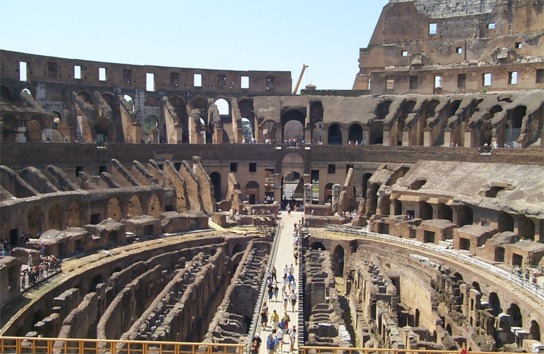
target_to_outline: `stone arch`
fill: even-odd
[[[334,123],[328,126],[328,144],[331,145],[341,145],[342,143],[342,132],[340,124],[336,123]]]
[[[529,332],[531,339],[535,340],[540,342],[541,338],[541,334],[540,327],[537,321],[536,320],[532,320],[530,324],[530,328]]]
[[[116,197],[112,197],[108,200],[107,207],[107,217],[115,220],[119,221],[123,219],[123,215],[120,202],[119,201]]]
[[[30,237],[44,231],[44,220],[45,222],[44,212],[41,206],[35,205],[28,211],[27,218],[28,233]]]
[[[351,141],[353,145],[357,143],[361,144],[363,139],[363,131],[361,125],[357,123],[355,123],[350,126],[348,134],[348,141]]]
[[[14,97],[13,92],[10,88],[4,85],[0,85],[0,101],[5,102],[12,102],[14,101]]]
[[[78,227],[82,226],[81,217],[81,207],[79,202],[77,201],[72,201],[69,205],[67,211],[67,227]]]
[[[198,109],[200,118],[202,122],[202,131],[204,131],[206,136],[206,143],[212,143],[212,129],[211,129],[208,115],[209,111],[209,106],[207,98],[202,96],[198,96],[191,99],[190,105],[192,109]]]
[[[440,103],[439,100],[435,99],[432,99],[426,103],[425,108],[425,114],[426,118],[430,118],[435,116],[436,112],[436,108],[439,104]]]
[[[154,217],[158,217],[162,212],[162,210],[161,203],[159,198],[156,194],[152,194],[149,198],[148,203],[148,209],[147,214]]]
[[[523,327],[523,318],[521,312],[521,311],[518,305],[514,303],[513,302],[507,310],[507,314],[511,317],[511,323],[513,327]]]
[[[98,274],[99,275],[94,276],[92,280],[89,285],[88,293],[95,292],[97,287],[100,283],[105,283],[104,278],[102,275]]]
[[[64,230],[64,208],[59,204],[57,203],[52,205],[49,209],[48,215],[49,221],[49,229]]]
[[[216,106],[218,110],[221,117],[225,116],[231,116],[231,106],[229,102],[224,98],[220,97],[215,100],[214,103]]]
[[[300,140],[304,139],[305,114],[302,110],[296,109],[288,109],[283,113],[281,117],[282,131],[282,140],[284,141],[289,139],[293,139]]]
[[[106,142],[111,142],[114,140],[113,123],[111,120],[104,116],[100,116],[96,118],[94,123],[95,139],[97,145],[102,145]]]
[[[86,104],[93,105],[93,101],[92,96],[89,92],[82,90],[77,93],[77,97]]]
[[[323,243],[317,241],[312,243],[311,242],[310,249],[315,250],[326,250],[326,249]]]
[[[502,212],[499,212],[497,217],[498,227],[498,231],[500,232],[509,231],[513,231],[514,229],[514,218],[509,214],[505,212],[501,211]]]
[[[521,214],[518,218],[518,235],[523,239],[535,241],[535,224],[531,219],[526,216]]]
[[[449,112],[449,117],[454,116],[459,108],[462,101],[457,99],[450,102],[450,104],[448,108]]]
[[[392,101],[390,100],[386,100],[381,102],[376,106],[375,112],[375,116],[377,120],[384,120],[389,113],[390,107],[392,103]]]
[[[473,223],[473,213],[472,208],[466,205],[461,205],[457,213],[457,220],[458,220],[457,224],[460,226],[468,225],[472,225]]]
[[[433,219],[433,212],[432,207],[429,203],[422,201],[423,202],[419,202],[419,217],[424,220],[428,220]]]
[[[237,243],[237,245],[236,243],[232,249],[231,258],[234,255],[243,251],[243,246],[239,243]]]
[[[323,106],[321,101],[310,101],[310,126],[312,130],[312,143],[319,143],[323,141],[322,131],[323,123]]]
[[[122,122],[121,117],[119,100],[113,94],[107,93],[103,93],[102,97],[107,103],[110,107],[112,112],[110,122],[110,128],[108,140],[113,142],[120,143],[124,143],[124,138]]]
[[[493,106],[489,109],[489,114],[492,119],[494,117],[496,113],[503,111],[503,109],[501,105],[498,104]]]
[[[159,134],[159,119],[154,115],[148,115],[143,119],[142,126],[142,134],[146,143],[157,143]]]
[[[345,254],[344,249],[341,245],[337,245],[334,250],[333,255],[333,262],[334,275],[337,276],[343,276],[344,268],[344,258]]]
[[[264,140],[266,140],[275,141],[276,137],[276,124],[274,121],[270,120],[266,120],[260,125],[260,129],[262,130],[262,135]]]
[[[254,204],[258,203],[259,199],[259,184],[255,181],[250,181],[246,184],[245,189],[245,196],[249,202],[249,204]]]
[[[139,216],[141,216],[143,211],[142,210],[141,201],[139,196],[135,194],[131,196],[127,202],[127,218],[133,218]]]
[[[475,281],[473,281],[472,284],[471,284],[474,289],[481,293],[481,288],[479,283]]]
[[[439,203],[437,206],[437,218],[440,219],[445,219],[451,221],[453,221],[453,211],[451,207],[443,203]]]
[[[258,122],[257,122],[255,118],[253,106],[253,102],[252,100],[248,98],[243,98],[245,99],[241,99],[238,103],[238,107],[240,111],[241,116],[245,118],[249,121],[251,130],[250,132],[251,136],[256,138],[258,137],[257,130],[256,132]]]
[[[282,204],[282,208],[286,208],[287,205],[294,206],[293,204],[297,187],[299,186],[302,178],[302,171],[289,170],[283,173],[281,183]],[[284,157],[284,162],[288,157],[291,158],[294,156],[302,163],[302,157],[299,155],[289,154]]]
[[[488,308],[489,308],[492,315],[496,317],[497,316],[503,312],[498,295],[495,292],[491,292],[488,297]]]
[[[367,193],[369,185],[368,183],[370,178],[372,177],[372,173],[365,173],[362,177],[362,196],[363,198],[367,198]]]
[[[178,96],[169,97],[169,101],[173,108],[175,112],[182,127],[182,131],[181,142],[184,143],[189,143],[188,124],[187,104],[186,100],[182,97]]]
[[[221,199],[222,192],[221,179],[221,174],[215,171],[210,174],[210,177],[211,183],[214,189],[214,197],[216,201],[220,201]]]
[[[254,129],[250,119],[246,118],[247,117],[242,117],[240,121],[241,121],[242,135],[246,142],[251,142],[255,135],[254,134]]]

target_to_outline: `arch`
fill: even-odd
[[[439,203],[437,206],[437,218],[439,219],[443,219],[451,221],[453,221],[453,211],[451,207],[443,203]]]
[[[275,142],[276,132],[276,124],[274,121],[270,120],[266,120],[260,125],[260,129],[262,130],[263,139],[266,141]]]
[[[64,208],[59,204],[53,204],[49,209],[48,217],[49,219],[49,229],[64,230]]]
[[[95,292],[97,288],[97,285],[101,284],[99,283],[104,283],[104,279],[102,275],[98,274],[99,275],[94,276],[90,284],[89,285],[88,293]]]
[[[77,97],[86,104],[93,105],[92,95],[89,92],[85,91],[80,91],[77,93]]]
[[[357,123],[355,123],[350,126],[348,134],[348,140],[352,142],[354,144],[361,144],[363,139],[363,131],[361,125]]]
[[[450,102],[449,111],[449,117],[454,116],[459,108],[462,101],[463,100],[454,100]]]
[[[124,218],[123,217],[121,206],[119,201],[116,197],[112,197],[108,200],[107,207],[107,217],[115,220],[119,221]]]
[[[303,129],[305,125],[305,120],[306,116],[305,112],[301,109],[289,109],[282,113],[281,119],[282,129],[282,140],[295,139],[300,140],[304,139],[304,133]],[[300,123],[298,124],[294,123],[293,121]]]
[[[535,224],[531,219],[526,216],[522,214],[518,216],[518,233],[521,239],[530,240],[534,241],[535,239]]]
[[[289,204],[293,209],[294,205],[293,204],[298,200],[302,201],[302,195],[297,195],[297,192],[303,192],[297,190],[299,186],[303,180],[300,172],[294,171],[289,171],[282,176],[282,181],[281,185],[282,193],[282,208],[286,208]]]
[[[337,245],[334,250],[333,255],[333,267],[334,275],[337,276],[343,276],[344,268],[344,258],[345,254],[344,249],[341,245]]]
[[[322,242],[316,242],[318,241],[314,242],[310,245],[310,249],[315,250],[327,250]]]
[[[509,231],[513,231],[514,229],[514,218],[509,214],[505,212],[501,211],[502,212],[499,212],[497,217],[498,225],[498,231],[500,232]]]
[[[219,115],[222,116],[230,116],[230,105],[228,101],[226,99],[222,98],[217,98],[214,103],[216,106],[219,112]]]
[[[96,118],[94,125],[95,135],[95,140],[97,145],[102,145],[106,142],[110,141],[109,142],[113,141],[113,136],[114,136],[112,127],[113,123],[112,121],[108,119],[104,116],[100,116]]]
[[[520,309],[518,305],[514,303],[512,303],[508,309],[507,312],[511,319],[511,323],[513,327],[523,327],[523,320],[522,315]]]
[[[80,203],[77,201],[71,201],[68,207],[67,214],[67,227],[78,227],[82,226],[81,217],[81,210]]]
[[[522,121],[526,114],[527,108],[526,106],[521,105],[516,107],[511,111],[510,119],[511,121],[511,128],[514,129],[520,129],[522,126]]]
[[[535,340],[540,342],[541,338],[541,334],[540,327],[537,321],[536,320],[532,320],[530,324],[530,329],[529,331],[531,339]]]
[[[452,276],[452,278],[455,283],[459,283],[464,282],[464,280],[462,274],[458,272],[455,272]]]
[[[370,178],[372,177],[372,173],[365,173],[362,177],[362,196],[363,198],[367,198],[368,183]]]
[[[489,109],[489,114],[492,119],[494,117],[496,113],[503,111],[503,110],[502,106],[497,104],[498,105],[495,105]]]
[[[250,143],[254,136],[254,129],[250,119],[243,117],[241,119],[242,131],[242,135],[245,141]]]
[[[143,215],[142,214],[142,208],[140,198],[138,195],[134,195],[128,200],[127,205],[127,218],[132,218]]]
[[[242,252],[244,250],[242,245],[238,243],[237,244],[236,243],[232,249],[232,252],[231,257],[236,254]]]
[[[129,113],[135,113],[135,103],[133,97],[127,94],[125,94],[122,96],[125,103],[125,106]]]
[[[472,284],[471,284],[474,289],[481,293],[481,288],[479,283],[475,281],[473,281]]]
[[[423,202],[419,202],[419,217],[424,220],[428,220],[433,218],[433,211],[432,207],[429,203],[422,201]]]
[[[497,316],[503,312],[498,295],[494,292],[489,293],[488,301],[489,305],[488,306],[489,309],[491,314],[496,317]]]
[[[189,143],[188,123],[187,102],[183,97],[177,96],[173,96],[169,98],[170,103],[174,109],[175,112],[181,124],[182,129],[182,133],[181,142],[184,143]]]
[[[328,144],[331,145],[341,145],[342,143],[342,133],[340,125],[336,123],[329,125],[328,132]]]
[[[0,101],[2,102],[6,102],[6,103],[15,101],[14,100],[14,97],[13,92],[10,88],[4,85],[0,85]]]
[[[457,212],[458,216],[457,218],[459,227],[460,226],[469,225],[473,225],[473,213],[472,209],[468,206],[466,205],[462,205]]]
[[[213,186],[213,190],[215,201],[220,201],[221,199],[222,192],[221,188],[221,175],[220,173],[215,171],[210,174],[210,178],[212,186]]]
[[[254,204],[258,203],[259,193],[259,184],[255,181],[250,181],[246,184],[245,191],[245,195],[250,204]]]
[[[154,217],[158,217],[162,212],[161,204],[159,198],[156,194],[152,194],[149,198],[148,203],[148,209],[147,214]]]
[[[426,105],[425,106],[425,114],[426,118],[430,118],[435,116],[436,112],[436,108],[439,104],[439,102],[437,99],[433,99],[429,101],[428,101]]]
[[[159,127],[159,121],[157,117],[153,115],[149,115],[144,118],[144,119],[142,123],[142,130],[144,138],[145,143],[157,142]]]
[[[29,235],[35,235],[44,231],[44,212],[41,206],[35,205],[28,211],[27,218],[28,231]]]
[[[321,101],[310,101],[310,126],[312,130],[311,137],[313,143],[317,144],[322,143],[323,139],[322,133],[323,121],[323,106]]]
[[[390,106],[393,102],[391,100],[387,100],[382,102],[381,102],[376,106],[375,115],[376,119],[378,120],[382,120],[386,118],[386,117],[389,113]]]

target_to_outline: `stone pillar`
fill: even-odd
[[[306,143],[311,143],[312,135],[312,130],[311,126],[306,126],[304,129],[304,139]]]
[[[383,134],[383,146],[391,146],[390,138],[391,136],[391,131],[390,127],[384,127]]]
[[[362,131],[363,137],[362,145],[370,145],[370,131],[368,127],[369,126],[364,126]]]
[[[452,146],[452,131],[450,128],[446,128],[444,131],[444,141],[443,146]]]
[[[402,146],[410,146],[410,131],[407,129],[403,129],[402,136]]]
[[[221,127],[216,127],[215,130],[213,137],[213,144],[222,144],[223,142],[223,128]]]
[[[341,128],[342,140],[342,145],[348,145],[349,135],[349,131],[346,125],[341,125],[340,130]]]
[[[423,146],[427,147],[432,146],[431,134],[432,132],[431,128],[425,128],[423,134],[424,135],[423,140]]]
[[[463,146],[466,147],[472,147],[473,132],[471,131],[465,131],[464,134],[464,141]]]

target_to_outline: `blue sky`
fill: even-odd
[[[311,82],[319,89],[351,89],[357,72],[359,48],[367,46],[382,9],[388,0],[276,0],[272,1],[246,0],[165,0],[161,1],[121,0],[94,0],[90,1],[64,0],[0,0],[0,49],[60,57],[129,64],[240,70],[268,70],[291,71],[294,86],[303,64],[309,65],[302,82],[302,87]]]

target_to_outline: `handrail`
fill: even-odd
[[[525,290],[533,294],[544,302],[544,292],[540,291],[537,287],[531,286],[515,278],[513,274],[490,263],[485,262],[455,251],[438,246],[434,244],[383,234],[376,233],[365,230],[358,227],[341,225],[336,225],[328,224],[324,229],[331,231],[336,231],[364,236],[385,241],[413,247],[421,248],[453,258],[464,263],[468,263],[480,269],[493,274],[498,277],[511,282],[516,286],[520,286]]]
[[[191,342],[142,341],[126,340],[100,339],[60,338],[26,337],[4,337],[0,336],[0,353],[33,353],[56,354],[74,354],[111,353],[172,354],[207,353],[230,353],[243,354],[244,344],[209,343]]]
[[[299,354],[321,354],[319,353],[328,354],[459,354],[459,350],[442,350],[420,349],[385,348],[341,347],[319,346],[299,346]],[[475,354],[489,354],[489,352],[471,351],[466,353]],[[501,352],[501,354],[514,354],[514,352]]]

